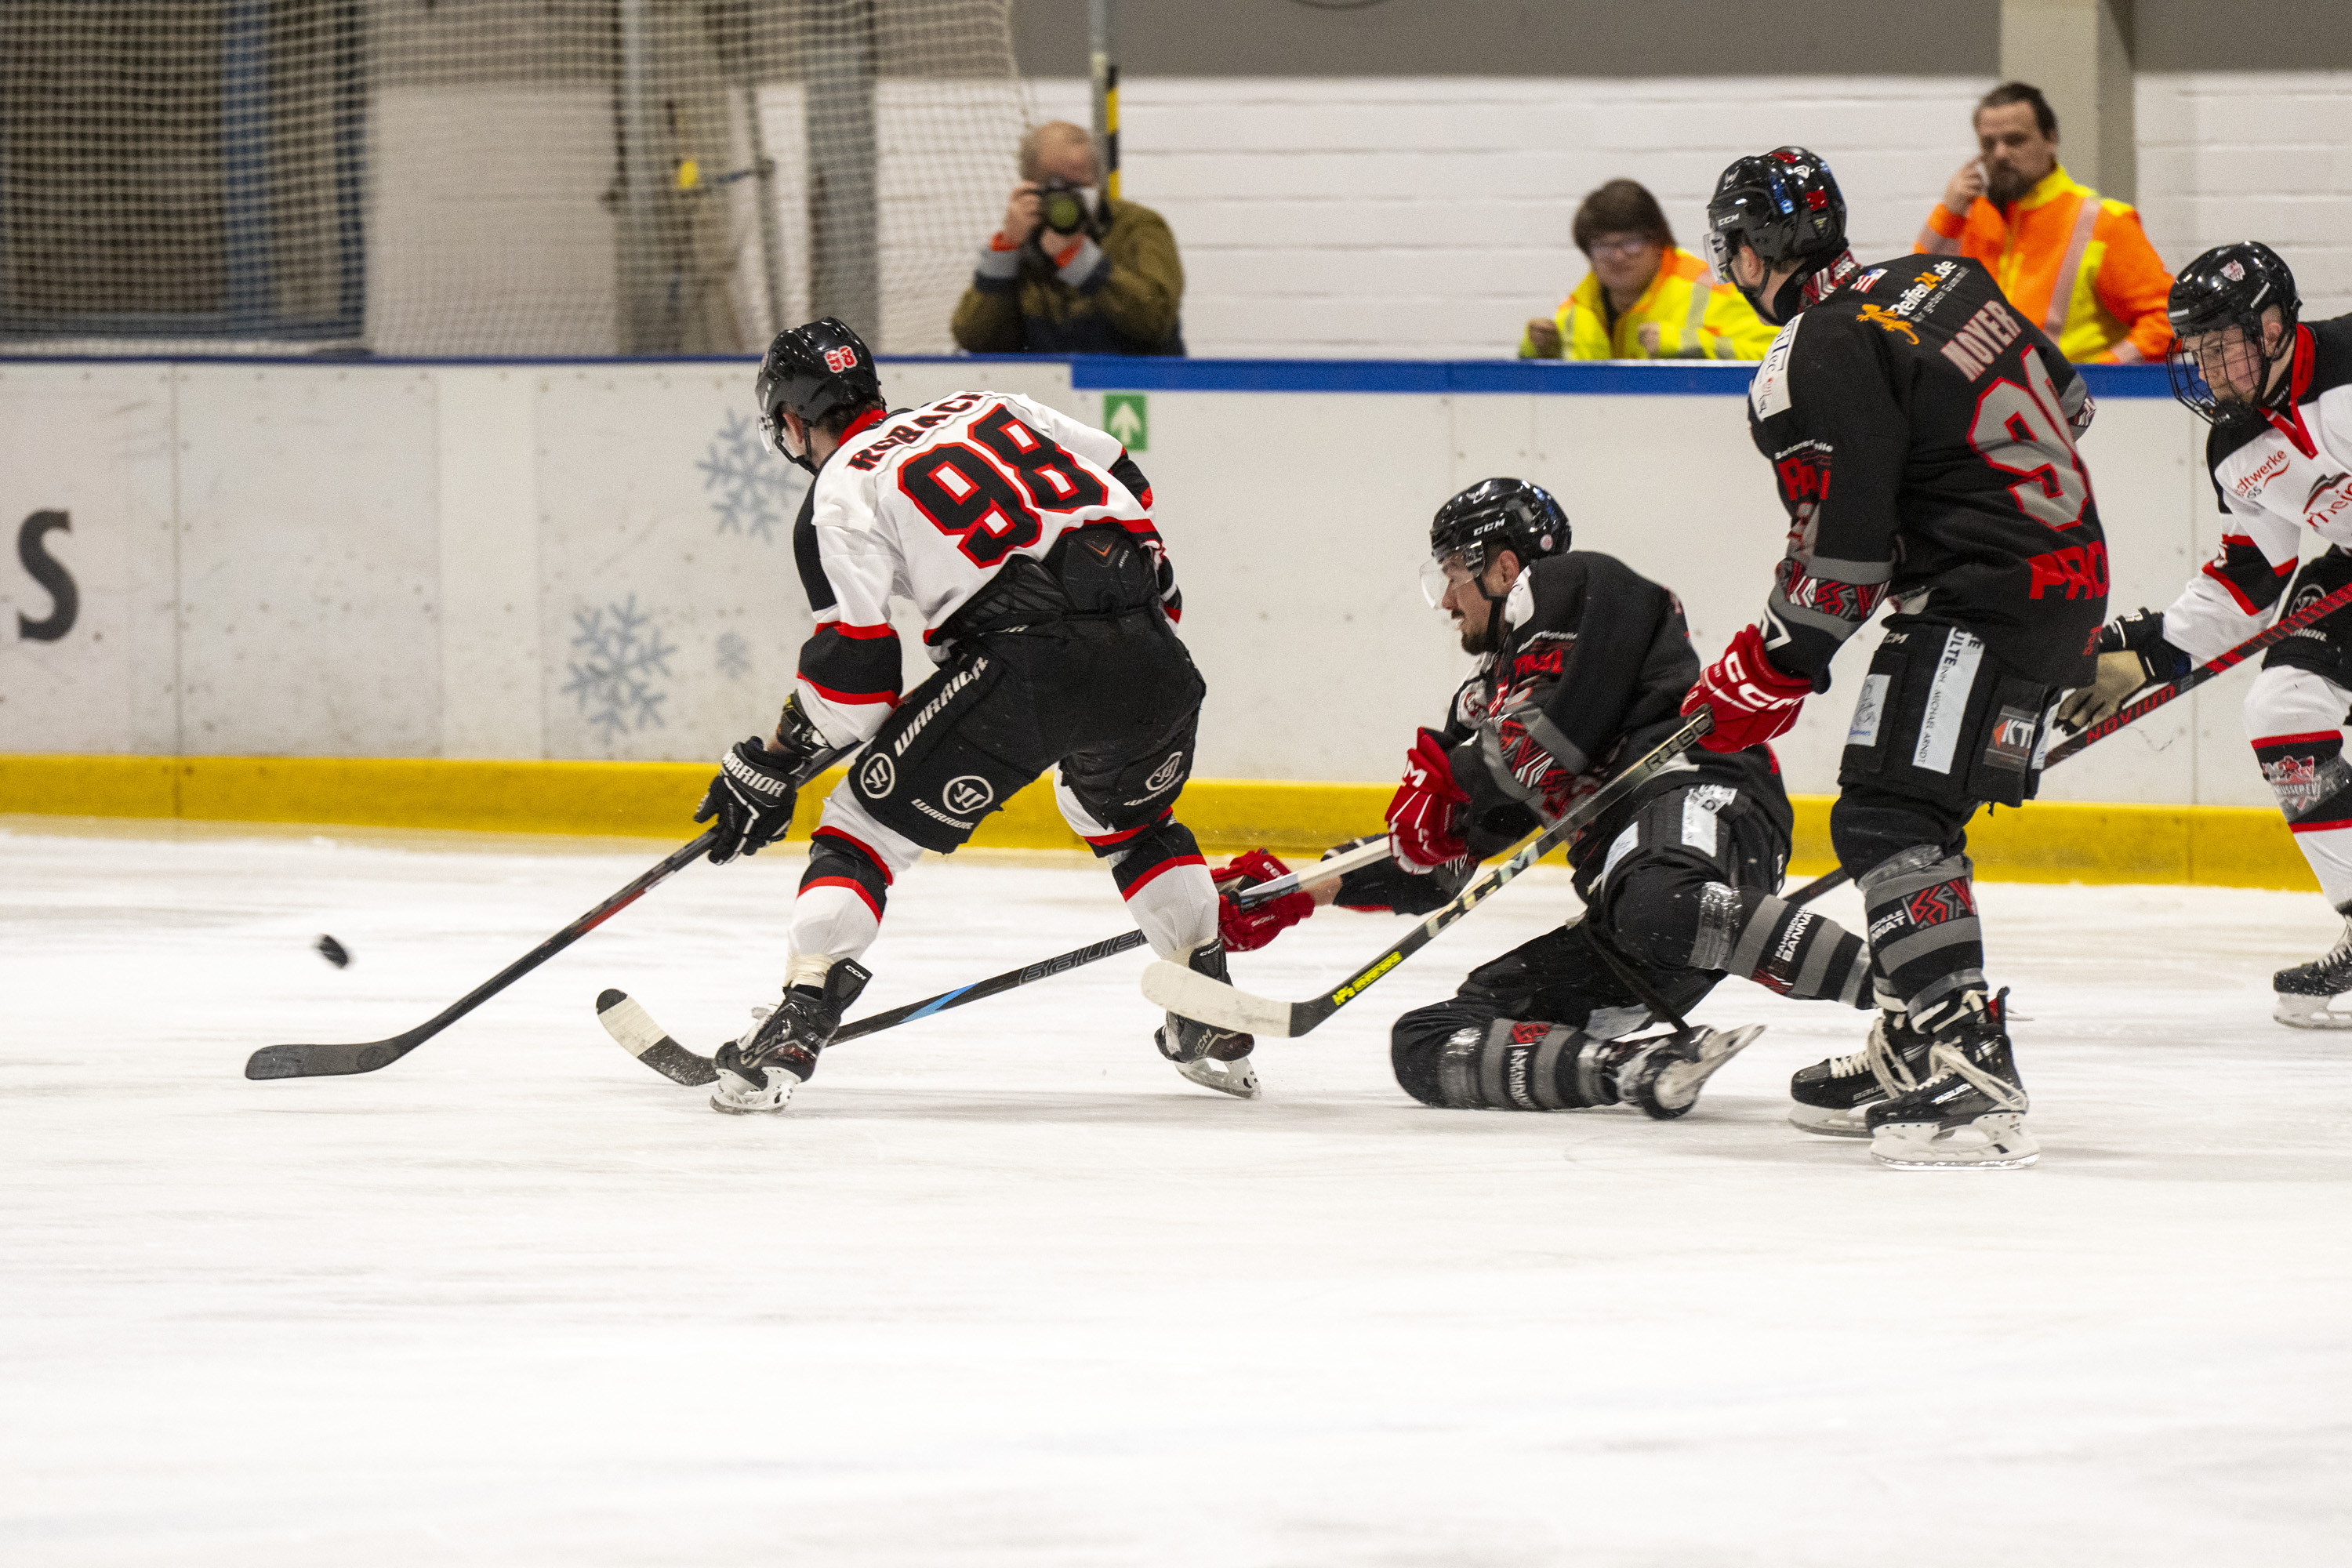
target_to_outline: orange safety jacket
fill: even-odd
[[[2012,306],[2042,327],[2069,361],[2126,363],[2162,358],[2173,336],[2165,310],[2172,279],[2147,237],[2135,208],[2075,182],[2061,164],[2003,213],[1980,195],[1962,217],[1937,204],[1914,246],[1916,253],[1967,256],[1986,265]]]

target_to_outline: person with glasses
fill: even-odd
[[[1759,360],[1774,335],[1737,290],[1713,280],[1703,259],[1679,248],[1654,195],[1635,181],[1618,178],[1592,191],[1580,205],[1573,220],[1571,237],[1591,264],[1591,270],[1551,316],[1528,321],[1517,353],[1521,358],[1615,359],[1685,358]]]
[[[2352,315],[2303,324],[2296,285],[2289,268],[2267,245],[2243,241],[2207,250],[2177,275],[2167,309],[2174,341],[2167,357],[2176,397],[2210,424],[2206,458],[2221,514],[2221,545],[2162,614],[2141,609],[2102,628],[2096,681],[2062,707],[2061,719],[2087,725],[2116,712],[2149,680],[2168,680],[2257,632],[2282,603],[2291,614],[2352,582]],[[2344,757],[2347,711],[2352,710],[2352,611],[2337,610],[2270,648],[2243,703],[2246,731],[2257,761],[2326,899],[2346,921],[2344,937],[2322,958],[2273,974],[2273,1017],[2291,1027],[2352,1028],[2352,1012],[2333,1009],[2332,999],[2352,990],[2352,763]],[[2308,531],[2326,548],[2298,569],[2301,542]]]

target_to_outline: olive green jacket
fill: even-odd
[[[1057,268],[1033,242],[1013,251],[983,250],[981,264],[954,312],[951,330],[958,345],[973,353],[1100,353],[1182,355],[1180,314],[1184,275],[1171,230],[1157,212],[1129,201],[1108,203],[1108,221],[1098,235],[1086,238],[1066,263]]]

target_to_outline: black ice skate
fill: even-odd
[[[2040,1148],[2022,1122],[2030,1102],[2015,1067],[2011,1044],[2005,1031],[2006,991],[1990,1002],[1973,990],[1947,1004],[1930,1025],[1927,1075],[1916,1089],[1871,1106],[1866,1115],[1875,1161],[1901,1169],[2017,1168],[2034,1163]]]
[[[1798,1071],[1790,1079],[1790,1122],[1803,1131],[1829,1136],[1861,1138],[1871,1136],[1864,1116],[1870,1106],[1915,1089],[1926,1068],[1930,1046],[1900,1010],[1883,1010],[1873,1025],[1863,1050],[1832,1058]]]
[[[731,1114],[776,1113],[785,1110],[794,1090],[813,1074],[817,1058],[840,1026],[842,1013],[856,1000],[871,975],[855,962],[844,960],[831,965],[820,985],[792,984],[773,1009],[755,1009],[755,1024],[738,1040],[720,1047],[711,1060],[719,1077],[710,1104],[714,1110]]]
[[[1610,1075],[1619,1100],[1634,1106],[1654,1121],[1679,1118],[1696,1106],[1704,1084],[1735,1055],[1763,1034],[1765,1026],[1751,1026],[1728,1031],[1703,1028],[1677,1030],[1663,1037],[1609,1043],[1612,1046],[1637,1046],[1633,1054],[1617,1062]]]
[[[2336,1012],[2330,1005],[2331,998],[2352,990],[2352,915],[2347,915],[2345,933],[2328,953],[2310,963],[2277,972],[2273,976],[2274,1019],[2290,1026],[2311,1029],[2352,1028],[2352,1012]]]
[[[1182,1017],[1171,1011],[1163,1027],[1154,1033],[1157,1047],[1189,1081],[1244,1100],[1259,1098],[1260,1087],[1248,1058],[1255,1046],[1254,1036]],[[1223,983],[1230,978],[1223,942],[1213,939],[1188,953],[1186,965],[1196,973]]]

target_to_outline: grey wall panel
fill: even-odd
[[[1281,0],[1116,0],[1119,65],[1129,76],[1736,76],[1782,73],[1979,75],[1997,70],[1999,0],[1896,0],[1867,10],[1822,3],[1758,5],[1742,0],[1660,0],[1636,6],[1595,0],[1382,0],[1349,8]],[[1013,0],[1015,53],[1024,76],[1086,74],[1087,0]]]
[[[726,744],[772,727],[811,622],[791,551],[791,526],[807,481],[799,470],[761,448],[749,395],[752,365],[606,365],[543,372],[535,413],[540,532],[541,694],[545,753],[552,757],[670,760],[714,759]]]
[[[169,371],[160,366],[0,365],[0,431],[5,431],[5,458],[0,458],[0,752],[171,752],[178,744],[174,677],[172,390]],[[38,553],[67,576],[54,590],[35,578],[19,559],[20,542],[28,521],[37,512],[65,513],[66,528],[41,527]]]
[[[189,366],[178,369],[183,749],[193,754],[431,756],[440,750],[442,708],[436,469],[436,415],[434,373],[423,369]]]

